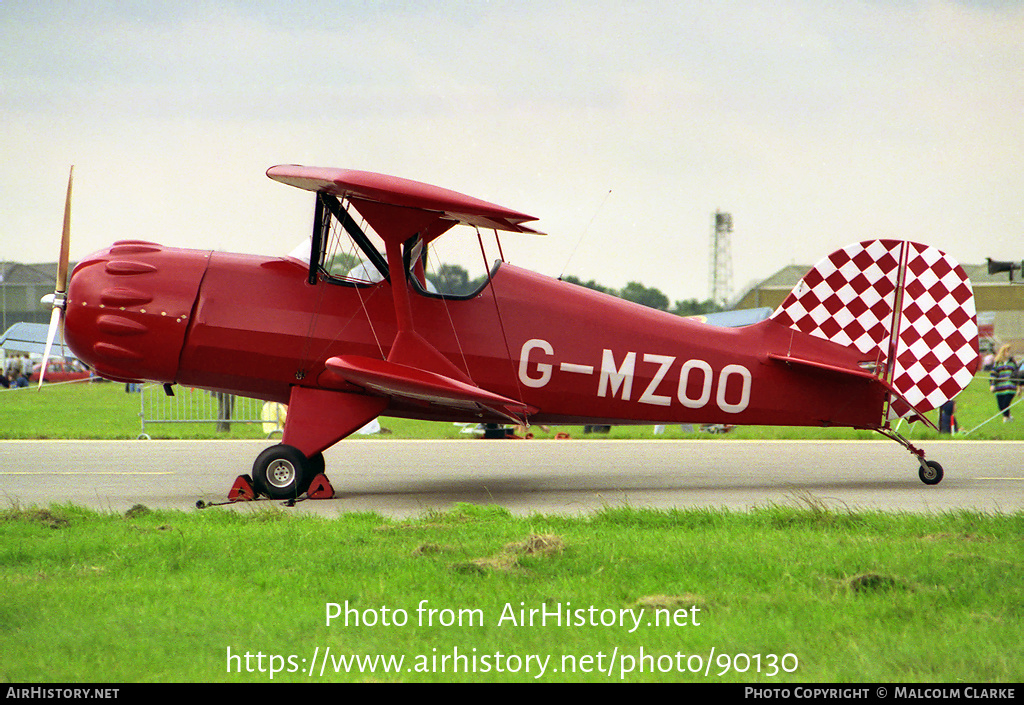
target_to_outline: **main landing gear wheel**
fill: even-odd
[[[935,461],[923,461],[919,471],[919,476],[922,482],[927,485],[935,485],[941,482],[943,478],[943,470],[941,465]]]
[[[254,462],[252,477],[258,491],[273,499],[294,499],[305,492],[316,474],[323,471],[324,463],[323,456],[319,453],[309,459],[295,447],[283,444],[279,444],[263,450]]]
[[[308,458],[309,478],[309,482],[307,482],[307,490],[309,484],[316,475],[321,474],[325,472],[325,460],[322,452],[320,452]]]

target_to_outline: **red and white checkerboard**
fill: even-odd
[[[783,325],[860,351],[909,404],[922,412],[934,409],[955,396],[969,383],[978,365],[978,333],[972,285],[961,267],[951,257],[930,246],[895,240],[873,240],[850,245],[829,255],[809,272],[771,317]],[[891,419],[915,413],[898,399],[893,399],[889,413]],[[893,341],[892,330],[899,332]]]

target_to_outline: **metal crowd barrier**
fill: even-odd
[[[146,425],[176,423],[215,423],[219,432],[228,432],[232,424],[263,424],[263,430],[269,438],[282,432],[286,412],[283,405],[256,399],[186,387],[176,386],[172,388],[173,396],[167,395],[160,384],[139,384],[141,432],[137,439],[150,440]]]

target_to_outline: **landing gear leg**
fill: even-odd
[[[252,479],[256,491],[273,499],[294,500],[307,491],[310,498],[325,498],[333,496],[334,491],[324,473],[325,465],[323,450],[355,431],[380,414],[387,405],[387,400],[383,398],[311,388],[293,387],[289,403],[289,411],[281,443],[266,449],[258,456],[253,466]]]
[[[938,485],[942,480],[944,475],[942,467],[940,464],[934,461],[927,461],[923,450],[913,445],[905,438],[891,428],[886,427],[875,429],[875,430],[902,445],[914,455],[920,464],[919,475],[922,482],[927,485]]]

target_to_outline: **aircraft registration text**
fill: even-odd
[[[603,349],[600,367],[570,362],[555,363],[552,359],[555,353],[553,346],[543,339],[529,339],[522,345],[518,370],[520,382],[530,388],[543,388],[550,382],[556,368],[561,372],[597,376],[596,396],[603,398],[619,398],[625,401],[634,401],[634,378],[651,379],[635,401],[644,404],[668,407],[677,402],[690,409],[702,409],[713,400],[719,409],[727,413],[741,413],[749,404],[753,376],[745,366],[737,364],[727,364],[716,373],[707,361],[696,359],[685,360],[678,365],[676,356],[630,351],[617,360],[613,350]],[[642,374],[637,374],[638,365],[647,367],[641,370]]]

